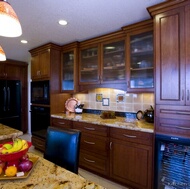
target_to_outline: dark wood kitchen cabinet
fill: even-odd
[[[42,152],[46,151],[45,150],[45,145],[46,139],[44,138],[33,135],[32,136],[32,142],[33,146],[36,146],[34,147]]]
[[[127,44],[128,44],[126,48],[127,52],[127,84],[128,82],[127,91],[130,92],[154,92],[154,62],[153,35],[153,24],[152,20],[148,20],[127,26],[123,28],[126,33],[127,37]]]
[[[21,76],[21,67],[19,65],[12,63],[14,64],[10,64],[7,62],[1,62],[0,67],[0,79],[8,79],[19,80]],[[7,61],[9,61],[8,59]]]
[[[113,83],[118,85],[114,85],[116,88],[126,90],[126,68],[125,47],[126,43],[125,36],[123,31],[118,31],[120,32],[115,32],[110,34],[85,41],[80,43],[79,56],[79,90],[88,90],[89,88],[108,87],[113,87]]]
[[[51,120],[51,126],[57,127],[60,128],[72,128],[73,122],[74,121],[59,118],[56,118],[52,117]]]
[[[129,186],[136,189],[152,189],[152,182],[153,176],[152,178],[153,170],[152,171],[153,164],[153,153],[152,147],[153,139],[153,133],[147,133],[136,131],[127,130],[127,129],[110,128],[110,178],[125,185]]]
[[[49,80],[55,77],[55,73],[59,73],[60,69],[60,46],[56,45],[52,43],[48,43],[48,44],[38,47],[29,51],[30,52],[32,57],[31,62],[31,76],[32,80]]]
[[[77,42],[75,42],[70,44],[62,46],[62,50],[61,69],[61,91],[63,92],[67,92],[71,93],[73,92],[77,92],[78,88],[78,47],[79,43]]]
[[[190,1],[183,0],[185,1],[169,1],[147,8],[153,17],[154,21],[155,57],[155,62],[156,76],[155,80],[156,84],[156,91],[155,95],[156,101],[156,132],[159,133],[169,134],[183,136],[189,136],[190,132],[190,86],[190,78],[189,80],[190,72],[190,22],[189,24],[190,16]]]
[[[104,126],[87,123],[74,121],[73,124],[73,128],[81,131],[81,138],[80,153],[79,164],[81,168],[84,168],[91,171],[95,173],[97,173],[103,176],[108,176],[109,174],[109,155],[108,151],[109,147],[108,128],[109,127]]]

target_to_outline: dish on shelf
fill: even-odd
[[[75,112],[75,106],[78,102],[79,101],[75,98],[70,98],[66,101],[65,106],[66,110],[70,112]]]
[[[30,157],[29,160],[31,160],[33,163],[33,165],[30,171],[24,173],[24,175],[22,176],[16,177],[18,176],[10,177],[6,176],[4,173],[0,175],[0,180],[11,180],[20,179],[24,179],[28,177],[29,176],[36,165],[38,160],[38,157]]]

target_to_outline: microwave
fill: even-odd
[[[49,80],[44,80],[46,81],[32,81],[31,84],[31,103],[38,104],[44,104],[49,105],[50,103],[50,94],[48,93],[50,93],[49,89],[50,91],[49,84]]]

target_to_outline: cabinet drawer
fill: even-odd
[[[91,124],[82,122],[75,122],[74,120],[73,124],[73,128],[76,129],[81,130],[83,132],[88,133],[94,135],[104,136],[108,136],[108,127],[100,125]]]
[[[173,106],[169,105],[171,106],[163,105],[157,105],[156,108],[156,116],[159,117],[164,118],[175,119],[177,118],[179,120],[189,120],[190,122],[190,111],[189,106]]]
[[[82,133],[81,138],[81,150],[86,150],[90,152],[95,152],[93,153],[101,154],[103,156],[108,156],[108,147],[109,141],[106,137],[94,136]]]
[[[127,141],[132,142],[143,144],[150,145],[152,145],[153,141],[153,134],[151,133],[149,133],[137,131],[124,129],[110,128],[110,136],[114,138]]]
[[[34,148],[41,150],[43,153],[45,150],[45,139],[39,138],[35,136],[32,136],[32,145],[36,147]]]
[[[81,151],[80,154],[79,163],[80,167],[93,171],[94,171],[100,174],[104,175],[108,175],[109,166],[109,162],[107,158],[106,157],[102,157],[94,156],[91,154],[85,153]]]
[[[181,136],[188,137],[190,136],[190,121],[188,120],[179,120],[177,116],[176,118],[178,119],[171,119],[161,118],[157,117],[156,120],[156,132],[158,133],[167,134],[169,133],[171,135]]]
[[[73,121],[64,119],[56,118],[51,118],[52,127],[53,126],[65,128],[72,128],[72,122]]]

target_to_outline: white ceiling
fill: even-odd
[[[119,30],[124,26],[151,18],[146,8],[164,1],[166,0],[7,0],[11,5],[19,18],[23,33],[20,37],[14,38],[9,38],[0,36],[0,44],[6,53],[7,59],[11,59],[28,62],[30,61],[30,54],[28,50],[50,42],[60,45],[68,44],[68,43],[76,41],[81,41],[112,32]],[[61,26],[57,23],[59,19],[64,19],[68,21],[68,26]],[[23,39],[27,40],[29,44],[22,44],[19,42]]]

